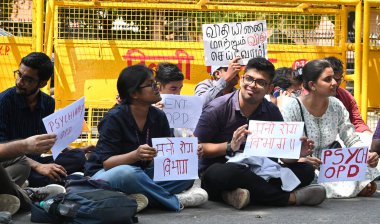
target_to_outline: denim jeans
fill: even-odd
[[[139,167],[128,165],[121,165],[112,168],[106,171],[103,168],[93,175],[91,179],[101,179],[109,182],[112,187],[127,194],[131,194],[140,193],[145,195],[149,199],[150,203],[163,205],[170,210],[180,211],[180,204],[178,198],[174,195],[182,192],[192,187],[194,180],[166,181],[162,181],[156,182],[152,180],[154,171],[153,167],[149,167],[143,170]]]

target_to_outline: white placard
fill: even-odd
[[[56,159],[60,152],[64,149],[71,143],[78,138],[82,131],[85,109],[84,102],[85,98],[83,97],[78,100],[64,108],[44,118],[43,117],[43,122],[48,134],[49,133],[53,133],[57,135],[57,140],[52,148],[53,158]]]
[[[198,158],[197,154],[198,144],[198,139],[193,137],[189,138],[152,138],[152,142],[153,146],[157,151],[157,155],[154,159],[154,181],[184,180],[194,179],[198,179]]]
[[[185,96],[169,94],[161,94],[162,100],[164,106],[163,110],[165,113],[169,122],[170,128],[195,128],[202,112],[203,101],[202,97],[198,96]]]
[[[218,23],[219,24],[203,24],[202,27],[205,59],[206,66],[226,66],[235,57],[240,56],[242,60],[241,64],[246,65],[249,60],[256,57],[263,57],[267,58],[268,53],[267,46],[267,32],[266,21],[252,21],[250,22]]]
[[[319,183],[327,182],[346,181],[360,181],[365,180],[367,165],[368,147],[355,147],[351,148],[326,149],[322,151],[322,165],[320,166],[320,170],[318,180]]]
[[[280,122],[260,121],[250,120],[249,125],[249,129],[252,133],[247,136],[247,139],[244,150],[244,155],[254,156],[258,156],[279,158],[283,158],[296,159],[300,158],[301,144],[300,138],[302,137],[304,124],[303,122]]]

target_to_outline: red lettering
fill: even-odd
[[[339,178],[339,174],[347,168],[343,165],[340,165],[338,168],[337,174],[337,178]]]
[[[354,153],[351,153],[351,149],[349,148],[347,148],[349,153],[350,153],[350,157],[346,160],[345,164],[348,164],[355,156],[355,154],[356,156],[359,150],[359,148],[356,149]]]
[[[324,152],[323,163],[326,163],[326,157],[328,157],[332,155],[332,151],[328,149],[327,148]]]
[[[356,163],[365,163],[367,162],[368,150],[364,150],[364,148],[360,148],[358,153],[356,157]],[[358,161],[360,151],[361,153],[362,151],[362,154],[361,161]]]
[[[348,172],[347,177],[352,177],[356,176],[359,172],[359,167],[357,165],[353,164],[351,165],[350,166]],[[355,168],[355,172],[353,174],[352,171],[351,172],[352,168]]]
[[[9,55],[8,54],[11,49],[12,48],[8,45],[6,45],[5,48],[5,55]]]
[[[342,163],[343,159],[344,161],[344,156],[342,152],[342,149],[337,149],[337,151],[336,149],[334,153],[336,156],[340,156],[341,158],[342,159],[338,162],[332,162],[332,164],[336,165]]]
[[[54,122],[53,121],[49,121],[49,123],[48,123],[50,127],[51,131],[52,133],[53,131]]]
[[[175,55],[176,56],[164,56],[160,55],[152,56],[147,56],[140,50],[136,49],[132,49],[127,51],[126,55],[121,57],[127,61],[127,65],[130,66],[132,65],[133,61],[140,61],[136,64],[146,64],[146,61],[162,61],[175,60],[178,62],[177,64],[179,68],[185,75],[185,79],[186,79],[190,80],[191,68],[191,60],[194,60],[194,56],[189,55],[187,52],[181,49],[176,50]],[[156,66],[154,63],[150,63],[148,67],[152,67]],[[183,61],[185,65],[185,67],[183,67],[183,66]]]
[[[332,178],[335,174],[335,168],[333,167],[328,167],[330,168],[326,169],[325,174],[324,174],[326,178]],[[332,172],[332,173],[329,177],[327,173],[330,169]]]

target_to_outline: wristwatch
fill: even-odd
[[[235,154],[236,153],[232,150],[231,146],[231,142],[227,142],[226,155],[231,156],[229,157],[233,157]]]

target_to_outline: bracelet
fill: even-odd
[[[228,141],[226,151],[226,155],[231,156],[229,157],[233,157],[235,154],[236,153],[232,150],[231,146],[231,143],[229,142]]]

